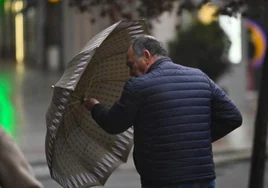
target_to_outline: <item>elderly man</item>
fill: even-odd
[[[39,181],[35,178],[31,168],[27,161],[26,160],[23,154],[17,145],[7,133],[0,127],[0,146],[1,150],[0,155],[0,187],[3,188],[41,188],[43,187]]]
[[[173,63],[171,59],[167,57],[167,51],[160,42],[153,37],[144,35],[137,38],[131,44],[127,53],[127,65],[130,71],[130,75],[134,77],[126,82],[120,99],[109,109],[93,98],[85,101],[85,107],[90,110],[93,118],[105,131],[111,134],[117,134],[123,132],[133,125],[134,129],[134,162],[137,170],[140,175],[142,187],[147,188],[215,188],[215,174],[212,150],[212,142],[221,138],[240,126],[242,123],[242,117],[239,111],[222,89],[217,86],[208,76],[198,69],[187,67]]]

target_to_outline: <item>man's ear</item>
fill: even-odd
[[[151,54],[148,50],[144,50],[144,54],[143,54],[146,59],[149,60],[151,59]]]

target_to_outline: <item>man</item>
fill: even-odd
[[[10,136],[0,127],[0,146],[1,150],[0,155],[0,187],[3,188],[41,188],[43,187],[39,181],[35,178],[31,168],[20,149]]]
[[[140,175],[142,187],[147,188],[215,188],[215,175],[212,148],[212,142],[221,138],[235,129],[242,124],[242,117],[239,111],[236,107],[222,90],[200,70],[183,66],[173,63],[171,59],[167,57],[167,52],[159,41],[152,37],[146,35],[137,38],[133,41],[127,53],[127,65],[130,71],[130,75],[134,77],[126,82],[120,100],[109,109],[93,98],[85,101],[86,108],[91,111],[93,119],[107,132],[111,134],[117,134],[123,132],[133,125],[134,129],[134,162],[137,170]]]

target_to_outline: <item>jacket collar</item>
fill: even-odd
[[[146,73],[148,73],[157,68],[158,66],[159,65],[164,62],[170,61],[172,60],[168,57],[162,57],[158,59],[149,67],[149,68]]]

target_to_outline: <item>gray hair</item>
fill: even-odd
[[[148,35],[143,35],[134,39],[131,44],[132,44],[132,49],[133,47],[134,54],[138,59],[142,57],[143,56],[143,52],[144,50],[148,50],[153,56],[167,56],[168,54],[167,50],[164,47],[162,43],[152,36]]]

